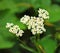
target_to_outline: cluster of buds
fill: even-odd
[[[17,37],[21,36],[20,37],[23,35],[24,31],[20,29],[18,25],[14,25],[13,23],[7,23],[6,28],[9,28],[9,32],[14,33],[12,34],[16,34]]]
[[[35,35],[35,34],[39,34],[42,33],[46,31],[46,29],[44,28],[44,24],[43,23],[44,23],[44,20],[42,18],[39,18],[39,17],[29,17],[30,16],[24,15],[24,17],[21,18],[21,20],[20,20],[22,23],[26,24],[28,27],[29,30],[31,30],[32,34]],[[25,19],[27,19],[25,20]],[[26,21],[27,20],[27,21]],[[25,21],[25,22],[24,22]]]
[[[39,7],[38,14],[39,12],[38,16],[41,18],[45,19],[49,19],[49,15],[48,11],[44,10],[46,9],[40,9]]]
[[[20,21],[21,22],[24,24],[26,24],[29,30],[31,30],[31,31],[33,35],[38,34],[40,34],[46,31],[46,29],[44,27],[44,20],[49,18],[49,14],[46,10],[42,9],[39,9],[38,12],[38,14],[39,12],[38,17],[32,17],[31,15],[31,17],[27,15],[23,15],[25,16],[21,18]]]

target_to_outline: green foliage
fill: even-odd
[[[55,35],[56,39],[60,41],[60,33],[58,31]]]
[[[39,43],[44,49],[45,53],[54,53],[57,45],[56,41],[50,38],[50,35],[49,35],[45,37],[40,40]]]
[[[59,11],[60,7],[56,5],[52,5],[54,6],[48,8],[47,10],[48,10],[50,14],[50,18],[49,21],[54,23],[55,22],[59,21],[60,20],[59,16],[60,18],[59,13],[60,15],[60,9]]]
[[[16,12],[17,10],[15,3],[14,4],[13,0],[4,0],[0,2],[0,11],[1,9],[5,10],[3,9],[8,9],[12,11],[10,12]]]
[[[56,0],[56,2],[60,2],[60,0]]]
[[[0,0],[0,49],[4,49],[5,48],[6,49],[6,48],[11,48],[12,53],[20,53],[19,48],[18,47],[21,47],[33,53],[38,53],[39,52],[40,53],[41,52],[41,48],[38,47],[39,45],[42,46],[43,49],[46,53],[54,53],[57,47],[57,42],[58,42],[57,39],[60,40],[60,32],[58,32],[58,31],[60,31],[60,7],[58,5],[55,5],[54,4],[53,5],[51,4],[51,0]],[[36,36],[34,40],[33,39],[31,40],[34,44],[37,50],[36,51],[33,48],[31,48],[28,46],[24,44],[17,43],[18,41],[17,41],[17,37],[16,38],[14,34],[12,34],[8,31],[8,29],[6,29],[5,25],[6,26],[6,24],[7,22],[14,23],[15,25],[19,25],[20,28],[24,30],[26,30],[28,28],[26,27],[27,26],[20,22],[20,20],[18,19],[18,17],[17,18],[15,14],[17,12],[21,13],[24,12],[27,9],[31,7],[34,8],[34,10],[37,10],[38,8],[43,8],[46,9],[49,13],[50,14],[50,19],[48,20],[49,21],[49,23],[53,23],[54,26],[55,28],[52,27],[51,26],[49,26],[50,28],[48,30],[47,25],[46,28],[47,28],[47,31],[46,34],[45,34],[46,36],[43,35],[43,38],[41,38],[41,40],[39,39],[39,41],[36,41]],[[52,34],[52,32],[51,32],[53,30],[53,32],[56,32],[56,33]],[[16,47],[16,46],[14,46],[17,43],[17,45],[20,45]],[[58,2],[60,2],[60,0],[57,0]],[[48,35],[48,34],[51,34],[51,36]],[[50,31],[50,29],[53,29]],[[54,37],[54,38],[51,38],[51,37]],[[53,39],[55,38],[56,40]],[[54,31],[55,29],[56,31]],[[30,38],[32,38],[31,36]],[[55,36],[52,36],[55,35]],[[35,14],[37,14],[35,13]],[[58,21],[59,21],[59,22]],[[58,23],[57,23],[58,22]],[[48,24],[49,25],[49,24]],[[57,32],[56,31],[57,31]],[[29,36],[28,36],[29,37]],[[14,46],[14,47],[13,46]]]

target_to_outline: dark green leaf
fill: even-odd
[[[51,39],[50,36],[47,36],[43,38],[39,41],[39,43],[43,48],[45,52],[46,53],[54,53],[57,45],[57,42],[56,41]]]

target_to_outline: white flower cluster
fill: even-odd
[[[48,11],[44,10],[46,9],[40,9],[39,7],[38,14],[39,12],[38,16],[41,18],[45,19],[49,19],[49,15]]]
[[[24,31],[20,29],[18,25],[14,25],[13,23],[7,23],[6,28],[9,28],[9,32],[14,33],[12,34],[16,34],[17,37],[21,36],[20,37],[23,35]]]
[[[43,24],[44,20],[42,18],[39,18],[39,17],[27,17],[27,15],[25,15],[27,18],[24,17],[24,18],[21,18],[21,20],[20,21],[28,26],[28,29],[31,29],[31,31],[34,36],[36,34],[42,33],[46,31],[44,27],[44,24]],[[27,22],[25,21],[26,18]],[[24,23],[24,21],[26,22]],[[29,19],[28,19],[29,18]],[[22,19],[23,19],[23,20]]]
[[[25,24],[30,20],[30,16],[24,15],[24,17],[22,17],[20,21]]]
[[[24,24],[25,24],[29,27],[27,28],[30,29],[33,35],[38,34],[40,34],[46,31],[46,29],[44,27],[44,19],[48,19],[49,18],[49,14],[46,10],[42,9],[40,9],[38,10],[39,14],[38,17],[32,17],[25,15],[23,15],[25,16],[21,18],[20,21],[21,22]]]

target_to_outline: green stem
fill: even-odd
[[[33,53],[37,53],[34,49],[29,47],[30,46],[27,46],[25,42],[24,42],[18,38],[18,39],[21,43],[20,42],[19,46]]]
[[[34,40],[33,43],[35,44],[37,51],[37,53],[40,53],[40,49],[38,45],[38,43],[40,36],[39,38],[40,35],[39,34],[36,36],[34,36]]]
[[[37,34],[36,37],[37,43],[40,39],[40,34]]]
[[[21,47],[33,53],[38,53],[33,49],[31,48],[26,45],[22,44],[20,44]]]

